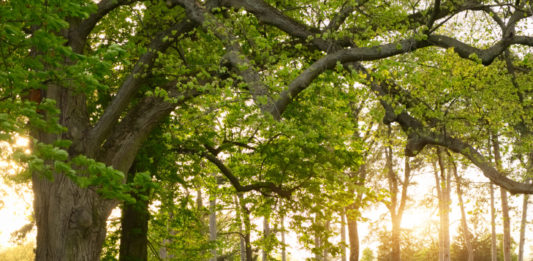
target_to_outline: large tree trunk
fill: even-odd
[[[52,173],[52,179],[48,179],[38,172],[33,172],[32,185],[34,193],[34,210],[37,228],[36,249],[36,260],[43,261],[86,261],[99,260],[101,250],[106,234],[106,221],[116,202],[102,199],[94,190],[81,188],[69,178],[60,173]],[[60,123],[68,128],[68,132],[61,135],[50,134],[42,131],[34,130],[32,136],[38,139],[41,143],[51,144],[60,139],[69,139],[74,141],[69,150],[71,156],[82,154],[85,150],[82,132],[87,129],[85,104],[83,96],[57,86],[50,85],[45,93],[45,97],[55,100],[57,107],[62,111]],[[126,168],[120,169],[125,173],[129,168],[133,159],[131,159]]]
[[[36,252],[36,260],[43,261],[88,261],[99,260],[101,250],[106,234],[106,221],[112,209],[118,205],[118,201],[104,198],[97,193],[95,188],[80,188],[72,180],[61,173],[52,173],[52,180],[45,177],[40,173],[34,171],[32,179],[34,195],[34,210],[37,228]],[[100,161],[123,173],[128,173],[135,157],[145,139],[157,123],[171,111],[174,106],[156,106],[152,104],[142,104],[123,119],[114,132],[102,145],[90,142],[85,134],[90,128],[86,125],[89,121],[86,113],[84,98],[81,94],[74,94],[69,90],[55,86],[48,86],[45,97],[55,100],[57,107],[61,110],[60,123],[67,128],[68,132],[61,135],[54,135],[39,131],[33,131],[31,135],[46,144],[52,144],[59,139],[67,139],[73,141],[68,151],[71,158],[79,155],[83,155]]]
[[[134,195],[137,202],[133,204],[124,203],[122,210],[121,225],[121,232],[119,258],[120,261],[147,261],[148,230],[148,225],[150,217],[148,207],[148,201],[141,198],[148,196],[148,191],[143,191],[143,195]],[[135,171],[134,169],[128,177],[128,182],[132,182],[135,175]]]
[[[56,174],[54,182],[34,174],[33,181],[33,188],[35,196],[34,207],[37,229],[37,247],[35,251],[36,256],[35,260],[44,261],[86,261],[99,260],[102,247],[106,234],[106,222],[111,210],[108,205],[101,201],[98,195],[92,191],[80,188],[69,179],[61,174]]]

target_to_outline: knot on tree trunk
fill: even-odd
[[[93,225],[93,218],[92,214],[89,210],[89,209],[81,207],[78,207],[73,210],[71,215],[69,224],[69,228],[76,229],[85,230],[89,228]]]

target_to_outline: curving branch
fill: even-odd
[[[438,18],[438,16],[440,12],[441,1],[439,0],[434,0],[434,4],[433,9],[431,13],[431,15],[428,21],[427,26],[428,30],[432,30],[434,23]]]
[[[410,115],[405,111],[400,112],[399,114],[395,113],[392,106],[381,99],[381,102],[386,111],[386,115],[389,115],[388,122],[397,122],[408,136],[408,141],[406,145],[405,152],[406,156],[414,156],[420,152],[426,145],[435,145],[445,147],[454,152],[463,155],[481,170],[483,174],[496,184],[504,188],[514,194],[518,193],[533,194],[533,184],[520,183],[508,178],[508,177],[496,169],[490,161],[471,145],[461,139],[455,138],[447,134],[432,131],[419,120]],[[371,84],[371,89],[375,91],[378,96],[383,97],[390,94],[391,87],[386,89],[379,84]],[[407,95],[405,92],[403,95]]]
[[[141,0],[101,0],[97,5],[98,7],[96,12],[92,14],[87,18],[81,21],[79,25],[80,32],[79,33],[86,36],[89,34],[94,27],[102,18],[113,10],[121,6],[126,5],[132,4]]]
[[[412,38],[373,47],[358,47],[343,49],[332,52],[330,47],[336,43],[316,41],[311,43],[328,54],[316,61],[295,78],[280,95],[268,112],[277,119],[281,119],[281,115],[293,99],[310,85],[314,79],[326,70],[334,68],[338,63],[345,64],[351,63],[355,69],[366,71],[358,62],[365,61],[370,61],[412,52],[417,49],[432,46],[444,48],[453,48],[456,53],[462,57],[468,59],[480,60],[485,65],[491,64],[494,60],[498,56],[510,46],[514,44],[533,46],[533,38],[526,36],[505,35],[500,41],[485,49],[477,48],[447,36],[430,34],[426,39],[418,39]],[[397,121],[408,134],[410,139],[405,152],[409,155],[413,155],[419,152],[425,145],[430,144],[444,146],[455,152],[462,154],[482,170],[484,174],[497,184],[514,193],[533,193],[532,185],[523,184],[509,179],[496,170],[486,158],[470,145],[460,140],[449,136],[427,131],[427,129],[422,123],[405,112],[396,115],[391,105],[382,101],[382,105],[387,110],[388,121]],[[308,37],[311,33],[311,29],[285,16],[260,0],[239,1],[225,0],[225,4],[233,4],[237,7],[243,7],[255,15],[261,21],[275,26],[292,36],[301,38]],[[191,20],[206,14],[194,0],[174,0],[185,7],[188,11]],[[253,81],[264,87],[257,79],[261,79],[246,59],[236,60],[232,62],[241,67],[250,68],[247,72],[254,76]],[[372,82],[370,87],[382,96],[388,92],[382,88],[379,82]],[[481,10],[480,5],[464,5],[470,8]],[[237,48],[232,55],[236,57],[243,57]],[[439,17],[443,12],[433,12],[434,17]],[[203,22],[203,18],[197,21]]]
[[[187,101],[202,94],[203,93],[195,89],[191,89],[183,91],[178,90],[176,86],[176,82],[172,81],[167,84],[169,98],[173,98],[178,99],[174,102],[160,97],[143,97],[136,106],[130,110],[124,118],[113,130],[112,134],[106,140],[103,146],[104,155],[100,154],[102,158],[98,159],[127,174],[127,166],[131,165],[138,150],[155,126],[159,124],[161,120],[168,116],[176,107],[182,105]]]
[[[203,153],[202,156],[204,157],[216,166],[221,172],[230,182],[237,192],[248,192],[253,190],[261,192],[265,190],[273,192],[284,198],[290,198],[292,193],[293,189],[285,189],[280,186],[275,184],[271,182],[256,182],[252,184],[246,185],[242,185],[238,179],[228,167],[217,157],[211,154],[207,153]]]
[[[89,153],[94,152],[106,138],[120,117],[124,112],[131,100],[138,91],[154,64],[159,52],[165,51],[177,37],[191,31],[195,28],[196,24],[189,21],[185,20],[176,24],[170,28],[158,34],[151,42],[148,47],[148,51],[142,55],[122,84],[118,92],[109,106],[105,110],[102,116],[94,127],[89,132],[87,142]]]

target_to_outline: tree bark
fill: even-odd
[[[133,204],[124,203],[122,210],[121,227],[120,249],[119,254],[119,261],[147,261],[148,230],[148,225],[150,217],[148,207],[148,201],[142,199],[142,196],[148,196],[148,191],[144,191],[143,195],[134,195],[137,202]],[[128,182],[132,182],[135,175],[135,171],[134,169],[128,177]]]
[[[355,215],[352,213],[350,213],[350,210],[355,209],[355,203],[349,206],[347,212],[346,210],[347,220],[348,229],[349,245],[349,249],[350,253],[349,258],[350,261],[358,261],[359,259],[359,241],[357,221]]]
[[[102,247],[106,233],[106,221],[111,211],[107,205],[101,202],[96,192],[80,188],[69,179],[61,174],[56,174],[54,182],[34,174],[33,181],[33,188],[35,196],[34,207],[37,228],[37,236],[36,260],[51,261],[88,261],[99,260]]]

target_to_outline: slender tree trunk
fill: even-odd
[[[521,221],[520,229],[519,250],[518,261],[523,261],[524,259],[524,253],[525,239],[526,241],[525,234],[527,222],[527,215],[528,203],[529,195],[524,193],[523,198],[522,214]],[[533,151],[528,154],[528,164],[526,168],[527,170],[526,174],[533,174]],[[525,181],[530,182],[531,182],[531,178],[530,178]]]
[[[404,160],[404,177],[402,181],[394,171],[392,144],[389,144],[386,149],[386,166],[388,174],[389,190],[391,194],[391,203],[387,206],[389,210],[391,217],[392,228],[391,235],[391,261],[401,261],[401,223],[407,199],[407,193],[411,172],[408,156]],[[389,143],[393,143],[390,141],[392,130],[390,124],[388,127],[388,134]],[[401,184],[401,195],[399,190]]]
[[[242,194],[238,194],[239,201],[240,205],[243,215],[242,214],[244,226],[244,236],[246,257],[246,261],[253,261],[253,254],[252,250],[250,232],[251,234],[251,228],[250,211],[246,206],[245,202],[244,202]]]
[[[507,191],[504,188],[500,187],[501,201],[502,207],[503,229],[504,233],[503,240],[503,251],[504,261],[511,261],[511,237],[510,233],[511,233],[509,212]],[[496,135],[492,135],[492,143],[493,147],[494,159],[496,163],[497,168],[501,170],[502,168],[502,161],[500,152],[499,141]]]
[[[314,235],[315,251],[315,260],[318,261],[323,261],[322,253],[320,250],[322,246],[321,238],[320,234],[318,230],[316,230]],[[315,224],[318,224],[318,219],[315,215],[315,221],[314,219]]]
[[[529,195],[525,194],[524,193],[523,198],[522,215],[521,220],[520,231],[519,248],[518,261],[523,261],[524,259],[524,254],[525,236],[527,217],[528,201]]]
[[[474,252],[471,240],[471,234],[468,228],[467,221],[464,204],[463,199],[463,194],[461,186],[461,181],[459,176],[457,172],[457,167],[453,161],[453,173],[455,178],[458,198],[461,212],[461,224],[463,232],[463,236],[465,241],[466,246],[468,255],[467,257],[467,261],[473,261],[474,259]],[[450,159],[451,161],[451,156]]]
[[[500,187],[501,199],[502,203],[502,207],[503,229],[504,233],[503,240],[503,249],[504,261],[511,261],[511,237],[510,232],[511,234],[509,210],[508,202],[508,198],[506,190]]]
[[[353,213],[350,213],[350,209],[351,209],[355,208],[355,204],[353,204],[349,206],[349,210],[346,211],[348,228],[349,246],[350,253],[349,258],[350,261],[358,261],[359,259],[359,241],[358,230],[357,221]]]
[[[209,237],[211,242],[215,243],[217,238],[216,211],[216,199],[214,195],[212,195],[209,203],[210,205],[209,226],[209,233],[210,237]],[[215,245],[211,250],[211,254],[212,256],[210,260],[212,261],[216,261],[217,259],[217,250]]]
[[[327,235],[329,234],[330,226],[330,222],[328,219],[325,223],[325,235],[326,236],[322,237],[322,243],[321,243],[323,247],[323,261],[328,261],[329,259],[329,249],[327,246],[328,242],[328,238]]]
[[[137,202],[133,204],[124,203],[122,210],[121,225],[121,235],[120,242],[119,261],[147,261],[148,228],[148,224],[150,217],[148,209],[148,200],[144,200],[143,197],[147,197],[150,191],[141,191],[141,195],[133,195]],[[128,177],[128,183],[132,182],[137,171],[133,166]]]
[[[281,255],[282,261],[286,261],[287,260],[286,249],[286,243],[285,232],[284,217],[282,214],[281,219],[281,236],[282,244]]]
[[[197,208],[200,212],[201,211],[203,207],[203,198],[201,189],[198,189],[197,192],[197,196],[196,200]]]
[[[268,239],[270,235],[270,230],[269,217],[267,216],[266,215],[263,219],[263,236],[264,240],[268,240]],[[262,251],[262,261],[268,261],[269,251],[270,246],[267,244],[266,244]]]
[[[400,239],[401,219],[396,215],[392,216],[391,215],[392,223],[391,239],[392,243],[392,260],[401,260],[400,243]]]
[[[341,222],[340,226],[341,238],[342,251],[341,249],[341,261],[347,261],[346,249],[345,244],[346,246],[346,218],[345,211],[342,211],[341,214]]]
[[[450,185],[450,175],[446,171],[445,164],[442,158],[441,148],[437,148],[437,153],[438,161],[440,172],[440,179],[435,165],[435,176],[437,192],[439,200],[439,214],[440,218],[439,241],[439,261],[450,261],[450,244],[449,225]]]
[[[243,228],[242,213],[241,208],[238,197],[235,194],[234,198],[234,202],[236,211],[236,222],[238,223],[239,231],[240,251],[240,260],[242,261],[246,261],[246,245],[244,232]]]
[[[170,191],[166,193],[164,203],[165,205],[164,209],[167,209],[167,213],[168,217],[166,221],[166,228],[167,236],[163,239],[161,248],[159,250],[159,259],[164,261],[173,259],[174,255],[168,253],[168,246],[172,244],[172,237],[175,233],[172,228],[171,225],[174,219],[174,191]]]
[[[393,164],[393,157],[392,144],[387,145],[386,152],[386,166],[388,174],[389,190],[391,194],[391,201],[390,206],[388,206],[391,217],[392,228],[391,235],[391,261],[401,261],[399,230],[400,229],[397,216],[398,216],[397,205],[398,207],[398,177],[394,171]],[[388,129],[387,137],[391,144],[391,138],[392,129],[389,124]]]
[[[496,226],[496,221],[495,204],[494,187],[492,181],[490,184],[490,191],[491,211],[491,260],[493,261],[497,261],[498,254],[497,253],[497,247]]]

